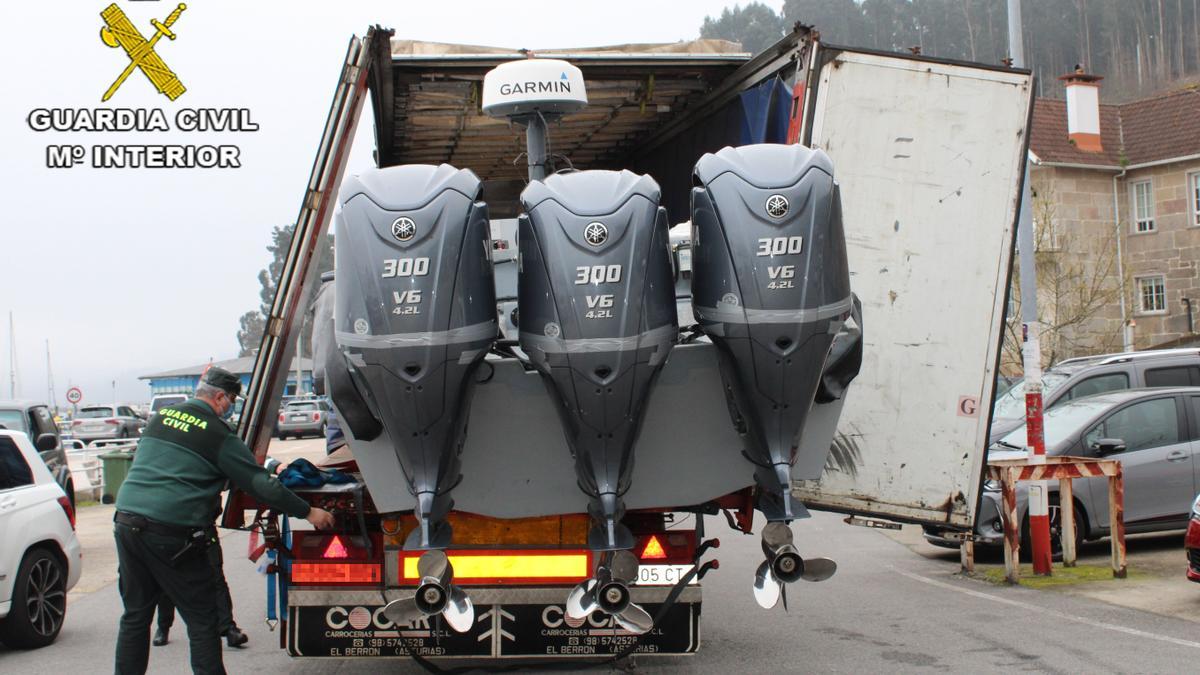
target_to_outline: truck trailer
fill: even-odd
[[[528,51],[399,40],[380,27],[351,39],[240,420],[239,433],[263,460],[296,338],[322,284],[312,315],[315,367],[349,441],[340,463],[355,480],[298,492],[338,518],[333,531],[296,530],[240,493],[230,493],[223,525],[241,528],[252,511],[268,580],[268,618],[279,621],[281,646],[295,657],[589,660],[696,653],[701,641],[702,577],[716,569],[714,523],[761,535],[763,559],[757,569],[715,572],[745,576],[751,600],[770,611],[794,582],[827,580],[837,569],[803,535],[809,509],[970,531],[978,508],[1005,310],[1032,103],[1029,71],[824,44],[815,30],[801,26],[755,57],[724,41]],[[345,164],[361,109],[371,100],[377,167],[345,177]],[[315,262],[336,211],[336,263],[332,279],[318,279]]]

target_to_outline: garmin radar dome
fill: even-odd
[[[563,60],[531,58],[502,64],[485,74],[481,109],[490,116],[505,118],[525,128],[529,180],[542,180],[548,173],[549,157],[546,126],[548,121],[584,109],[588,103],[583,75],[579,68]]]
[[[575,66],[563,60],[531,58],[502,64],[487,73],[484,79],[482,109],[485,113],[494,117],[516,117],[526,115],[568,114],[585,108],[588,102],[582,72]]]

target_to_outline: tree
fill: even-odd
[[[276,293],[280,276],[292,242],[294,225],[273,227],[271,243],[266,248],[273,258],[267,268],[259,271],[258,276],[260,287],[260,305],[258,310],[245,313],[240,317],[237,337],[240,349],[239,356],[252,356],[257,354]],[[326,239],[327,244],[319,254],[318,263],[318,274],[333,269],[333,238],[330,234]],[[311,345],[306,343],[303,347],[303,357],[311,356]]]
[[[718,19],[706,16],[700,30],[701,38],[717,38],[739,42],[746,51],[757,53],[779,40],[784,32],[784,24],[782,18],[769,7],[759,2],[751,2],[744,7],[735,5],[733,9],[726,8]]]
[[[1052,188],[1044,186],[1038,189],[1033,201],[1034,243],[1038,280],[1038,321],[1041,327],[1040,339],[1043,367],[1070,357],[1118,351],[1122,343],[1122,329],[1119,317],[1112,314],[1123,292],[1118,273],[1116,230],[1109,224],[1102,224],[1103,232],[1085,233],[1081,224],[1071,231],[1060,230],[1056,216],[1056,200]],[[1016,372],[1022,362],[1021,313],[1019,274],[1014,264],[1012,296],[1006,321],[1002,360],[1002,372]]]

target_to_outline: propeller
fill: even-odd
[[[411,597],[391,601],[384,607],[383,614],[398,625],[409,625],[433,615],[441,614],[451,628],[460,633],[466,633],[474,623],[474,609],[471,600],[460,587],[453,585],[453,569],[444,550],[429,550],[419,558],[417,567],[421,582],[415,594]]]
[[[793,543],[793,533],[785,522],[770,522],[762,530],[762,546],[766,559],[756,569],[753,585],[753,592],[756,602],[765,609],[773,608],[782,596],[786,607],[785,585],[801,579],[812,582],[823,581],[833,576],[837,569],[836,562],[827,558],[802,559]]]
[[[629,582],[637,577],[638,562],[635,556],[627,550],[602,553],[594,577],[583,582],[572,589],[565,604],[566,615],[574,619],[583,619],[598,610],[611,614],[619,625],[634,634],[644,634],[653,627],[653,619],[643,608],[632,602]]]

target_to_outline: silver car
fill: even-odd
[[[128,405],[113,404],[115,405],[94,405],[82,407],[74,417],[72,423],[73,437],[86,442],[104,439],[113,439],[134,438],[140,436],[146,421]]]
[[[1200,386],[1113,391],[1066,402],[1046,411],[1044,434],[1047,455],[1115,458],[1123,462],[1125,525],[1127,533],[1173,530],[1187,528],[1193,501],[1199,489],[1196,468],[1200,451]],[[1093,540],[1110,534],[1107,477],[1075,479],[1074,484],[1076,541]],[[975,533],[979,543],[1000,545],[1004,542],[1000,486],[990,481],[985,483]],[[1027,434],[1023,425],[996,442],[988,452],[988,460],[1023,458]],[[1052,541],[1056,554],[1060,546],[1058,530],[1060,519],[1056,480],[1050,483],[1050,513]],[[1028,550],[1027,483],[1017,484],[1018,513],[1022,524],[1022,550]],[[935,528],[926,526],[925,536],[934,544],[958,547],[958,542]]]
[[[327,402],[321,399],[291,401],[286,404],[280,412],[276,426],[278,438],[285,439],[289,436],[315,435],[321,437],[325,436],[328,419],[329,406]]]

